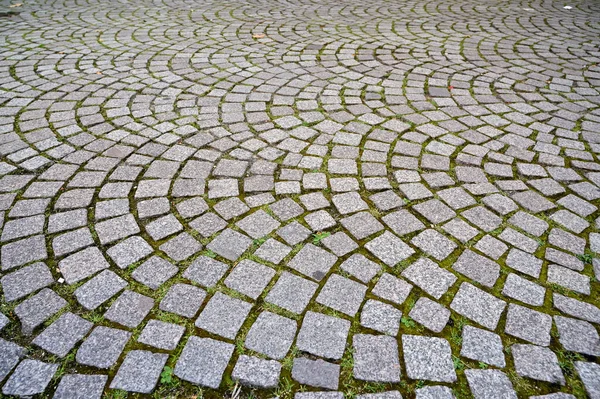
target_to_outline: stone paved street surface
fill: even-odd
[[[596,0],[345,0],[333,1],[299,0],[0,0],[0,392],[2,397],[79,398],[135,398],[428,399],[600,399],[600,3]]]

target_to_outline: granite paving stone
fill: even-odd
[[[446,325],[450,317],[450,311],[440,304],[425,297],[420,297],[408,314],[408,316],[432,331],[438,333],[442,331]]]
[[[450,345],[445,339],[435,337],[431,337],[410,335],[402,335],[402,344],[407,377],[411,379],[444,382],[453,382],[457,379],[452,360]]]
[[[558,331],[559,341],[566,350],[586,354],[592,356],[599,356],[600,350],[600,338],[596,330],[593,325],[585,321],[559,316],[554,316],[554,321]]]
[[[471,326],[465,325],[462,331],[462,343],[460,355],[481,362],[503,368],[506,364],[503,349],[503,344],[500,336],[486,330]]]
[[[463,282],[450,305],[450,308],[460,314],[491,330],[495,329],[506,306],[505,302],[476,287],[469,283]]]
[[[369,328],[388,335],[395,336],[398,334],[400,323],[402,316],[402,312],[391,305],[376,300],[368,299],[365,303],[361,312],[360,322],[363,327]]]
[[[154,389],[157,383],[163,368],[168,358],[167,354],[148,352],[150,351],[132,350],[126,356],[111,383],[109,388],[123,390],[128,392],[151,393]]]
[[[304,316],[300,330],[297,337],[296,344],[299,350],[307,352],[324,358],[336,360],[341,358],[345,349],[347,336],[350,328],[350,322],[343,319],[319,313],[309,311]]]
[[[562,371],[559,365],[557,356],[550,349],[534,345],[524,344],[515,344],[510,347],[514,362],[516,372],[521,376],[527,377],[536,380],[565,385],[565,379]]]
[[[577,371],[579,375],[590,398],[595,399],[600,396],[600,385],[599,381],[600,373],[600,366],[596,363],[580,361],[576,361],[574,364]]]
[[[510,4],[448,0],[438,7],[425,2],[346,1],[342,4],[310,1],[212,2],[159,1],[77,2],[40,0],[8,4],[0,14],[0,325],[3,340],[37,350],[0,361],[0,391],[14,389],[13,371],[23,359],[45,361],[57,374],[35,386],[35,397],[189,396],[189,381],[207,397],[276,395],[301,399],[339,399],[345,395],[364,399],[542,397],[599,396],[596,362],[600,306],[597,299],[600,263],[600,55],[596,49],[598,2]]]
[[[358,334],[353,337],[354,358],[353,375],[356,379],[369,381],[386,382],[400,382],[400,367],[397,341],[393,337]]]
[[[250,260],[244,259],[234,267],[224,281],[224,284],[228,287],[241,293],[253,299],[257,299],[263,291],[275,274],[275,272],[272,268]]]
[[[276,361],[262,359],[245,355],[241,355],[238,359],[232,373],[232,378],[238,381],[243,385],[268,389],[276,387],[279,381],[279,376],[281,369],[281,364]]]
[[[122,293],[111,305],[104,315],[105,318],[129,328],[134,328],[139,325],[154,306],[154,301],[152,298],[145,296],[133,291],[128,290]]]
[[[476,399],[492,398],[503,399],[515,399],[518,397],[508,376],[501,371],[497,370],[465,370],[465,374],[471,391]]]
[[[76,343],[82,339],[92,327],[92,323],[72,313],[68,312],[62,315],[53,323],[48,327],[32,341],[36,345],[49,352],[59,357],[63,357],[67,355],[70,350],[74,347]]]
[[[368,288],[364,285],[347,278],[335,274],[329,277],[316,299],[317,302],[352,317],[357,313],[362,302],[367,289]]]
[[[25,397],[43,393],[60,365],[51,363],[46,363],[38,360],[24,359],[17,367],[2,388],[2,393],[11,396],[11,395]]]
[[[101,398],[109,376],[94,374],[95,375],[77,374],[67,374],[62,377],[58,386],[54,394],[53,399],[99,399]]]
[[[79,348],[76,354],[76,361],[81,364],[102,369],[107,369],[115,365],[125,346],[131,337],[131,333],[123,330],[102,326],[98,326],[93,330]]]
[[[336,364],[325,361],[321,359],[312,360],[304,357],[296,357],[294,361],[292,369],[292,378],[301,384],[308,385],[313,387],[329,389],[333,390],[338,389],[339,384],[340,366]]]
[[[454,275],[446,270],[441,268],[432,261],[426,258],[421,258],[412,264],[402,272],[402,276],[435,298],[438,299],[454,284],[457,279]]]
[[[160,349],[171,351],[175,349],[185,331],[185,327],[178,325],[179,324],[168,323],[158,320],[150,320],[146,325],[138,338],[138,342]]]
[[[67,306],[68,302],[49,288],[44,288],[34,295],[18,304],[14,311],[21,324],[22,334],[31,335],[34,329],[57,313],[62,309]]]
[[[159,309],[168,312],[174,313],[187,318],[191,318],[195,316],[203,302],[206,295],[205,291],[195,286],[187,284],[173,284],[160,303]]]
[[[297,314],[302,313],[317,290],[318,284],[288,272],[283,272],[273,287],[269,292],[265,298],[266,302],[276,305],[284,309]]]
[[[174,373],[177,377],[195,384],[212,388],[218,388],[221,382],[223,374],[228,364],[234,349],[234,345],[209,338],[202,338],[195,336],[191,336],[188,340],[175,366]]]
[[[0,358],[0,381],[4,380],[6,376],[10,373],[23,357],[26,355],[27,351],[26,349],[16,344],[6,340],[0,338],[0,348],[2,355]]]
[[[4,294],[4,298],[8,303],[22,298],[42,288],[52,285],[54,280],[49,268],[43,263],[39,262],[28,266],[24,267],[14,272],[5,275],[0,279],[0,283]]]
[[[114,296],[126,287],[127,287],[128,283],[111,270],[104,270],[75,290],[74,294],[78,302],[85,308],[89,310],[94,310]]]
[[[263,354],[275,359],[283,359],[289,351],[297,331],[297,325],[295,321],[271,312],[262,312],[258,317],[248,332],[244,344],[249,349]]]
[[[229,339],[234,339],[252,307],[251,303],[217,292],[208,302],[200,314],[195,323],[196,327],[203,329],[211,333],[219,335]]]
[[[183,273],[181,276],[205,287],[212,287],[216,285],[229,268],[226,264],[206,256],[201,256],[197,257]]]

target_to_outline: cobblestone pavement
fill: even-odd
[[[600,210],[600,3],[594,0],[552,1],[407,0],[325,1],[291,0],[209,1],[23,0],[23,4],[0,1],[0,385],[3,396],[38,396],[47,398],[206,397],[325,399],[472,398],[600,398]]]

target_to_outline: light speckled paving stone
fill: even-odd
[[[583,383],[586,390],[591,399],[596,399],[600,397],[600,365],[591,362],[578,361],[574,362],[578,374],[580,378]]]
[[[460,355],[468,358],[503,368],[506,364],[503,349],[502,341],[499,335],[488,331],[467,325],[464,325],[462,333],[462,345]]]
[[[509,304],[506,320],[505,333],[509,334],[538,345],[547,346],[550,344],[550,330],[552,326],[552,317],[544,313],[537,311],[515,304]]]
[[[576,397],[570,394],[559,392],[560,393],[556,393],[545,395],[535,396],[531,396],[530,399],[575,399]]]
[[[43,229],[45,219],[43,215],[34,216],[10,220],[5,223],[3,229],[2,234],[0,237],[0,241],[8,241],[41,233]]]
[[[380,271],[381,267],[380,265],[370,260],[363,255],[357,253],[353,254],[340,265],[341,269],[355,277],[364,283],[367,283]]]
[[[80,364],[91,366],[103,369],[107,369],[111,367],[116,363],[131,335],[131,333],[123,330],[101,326],[97,326],[90,334],[77,350],[76,361]]]
[[[348,214],[368,209],[367,203],[361,198],[360,194],[353,192],[349,192],[347,193],[339,194],[332,196],[332,201],[338,211],[342,214]]]
[[[94,324],[72,313],[68,312],[61,316],[32,341],[36,345],[49,352],[59,357],[63,357],[67,355],[70,350],[74,347],[76,343],[82,339],[92,327]]]
[[[510,273],[506,278],[502,292],[503,295],[520,301],[533,306],[542,306],[544,301],[546,290],[544,287],[517,275],[518,274]]]
[[[129,214],[121,216],[115,218],[100,222],[95,225],[96,232],[100,241],[104,245],[122,239],[140,232],[140,230],[132,214]]]
[[[400,382],[400,365],[398,355],[398,348],[396,339],[392,337],[358,334],[353,337],[354,358],[353,375],[356,379],[362,380],[384,382]]]
[[[541,259],[539,259],[532,255],[515,248],[512,248],[509,252],[505,261],[508,266],[518,271],[526,274],[532,277],[538,278],[540,274],[543,262]]]
[[[274,203],[269,205],[270,209],[280,221],[284,222],[298,216],[304,212],[303,208],[290,198],[285,198]]]
[[[125,289],[118,278],[159,305],[141,318],[136,339],[150,317],[182,325],[185,316],[196,319],[216,291],[243,293],[263,276],[259,273],[237,274],[240,259],[263,263],[278,274],[253,295],[241,341],[261,312],[297,312],[299,330],[306,310],[320,311],[327,295],[333,308],[356,298],[333,284],[339,276],[367,288],[360,302],[374,300],[407,313],[430,299],[469,316],[479,328],[506,329],[505,302],[592,324],[597,329],[600,313],[595,297],[600,261],[585,254],[600,254],[599,215],[600,184],[599,57],[594,47],[596,2],[583,0],[569,6],[547,2],[509,7],[451,0],[442,7],[430,7],[426,2],[396,3],[346,1],[343,8],[325,2],[197,3],[189,13],[175,12],[189,6],[177,0],[145,10],[145,4],[91,2],[71,4],[41,0],[13,6],[0,22],[3,47],[0,51],[0,213],[2,278],[42,261],[48,265],[56,292],[41,287],[10,303],[2,287],[4,313],[12,319],[3,334],[39,327],[69,302],[73,313],[112,327],[114,321],[101,317]],[[141,265],[154,256],[172,262],[174,274],[140,284]],[[399,276],[424,257],[436,267],[429,281],[419,273],[411,279]],[[535,393],[577,392],[575,374],[563,389],[547,387]],[[64,259],[95,247],[103,259],[83,256],[69,265]],[[364,302],[352,316],[355,324],[370,314]],[[224,367],[223,378],[229,381],[240,352]],[[338,396],[343,392],[303,392],[299,397]],[[551,311],[543,307],[547,288],[555,292]],[[547,348],[566,351],[559,333]],[[328,306],[325,312],[347,321],[351,317]],[[51,396],[61,380],[58,376],[41,396]],[[205,396],[224,396],[226,388],[205,390]],[[473,284],[475,295],[467,297],[459,284]],[[514,382],[517,396],[527,396],[525,385]],[[419,324],[416,329],[425,337],[438,335]],[[290,397],[306,387],[285,385]],[[351,355],[352,330],[345,341],[347,357]],[[82,23],[98,35],[79,35]],[[516,373],[511,360],[503,371],[508,377]],[[184,282],[196,296],[177,291]],[[122,353],[111,373],[113,377],[127,353]],[[362,333],[384,333],[357,324]],[[162,383],[175,397],[183,387],[170,387]],[[296,257],[312,245],[313,255]],[[29,345],[34,337],[23,336],[18,341]],[[394,389],[368,383],[379,392]],[[102,282],[114,272],[115,285]],[[225,240],[232,231],[243,239]],[[147,346],[135,341],[128,350]],[[413,25],[390,23],[397,20],[412,21]],[[323,229],[331,235],[311,237]],[[571,327],[573,335],[588,336]]]
[[[587,276],[557,265],[549,264],[547,271],[547,282],[550,284],[556,284],[582,294],[586,295],[590,295],[590,278]]]
[[[4,329],[10,322],[10,320],[7,316],[2,313],[0,313],[0,331]]]
[[[27,350],[20,346],[4,339],[0,338],[0,381],[3,381],[4,379],[13,369],[26,354]]]
[[[129,328],[134,328],[139,325],[154,306],[154,300],[151,298],[132,291],[125,291],[113,302],[111,306],[104,315],[105,318]]]
[[[232,372],[232,378],[239,381],[243,385],[264,388],[273,388],[277,386],[279,381],[279,376],[281,369],[281,365],[278,361],[260,359],[259,358],[242,355],[239,358]]]
[[[313,387],[330,389],[333,390],[338,389],[339,381],[340,367],[339,365],[327,362],[321,359],[312,360],[302,357],[294,359],[292,370],[292,378],[301,384],[308,385]]]
[[[263,291],[275,274],[275,271],[271,268],[253,261],[246,259],[244,259],[232,269],[230,273],[227,277],[224,282],[226,286],[243,294],[253,299],[257,299]]]
[[[402,272],[402,276],[421,288],[436,299],[439,299],[454,283],[457,279],[454,275],[446,270],[439,267],[432,261],[426,258],[421,258],[412,264]]]
[[[127,239],[108,249],[107,253],[112,260],[121,268],[125,268],[131,264],[140,260],[152,253],[152,248],[142,237],[134,236]]]
[[[62,377],[53,397],[53,399],[100,399],[109,376],[103,375],[69,374],[67,374]]]
[[[228,269],[227,265],[223,263],[205,256],[199,256],[185,271],[182,275],[185,278],[206,287],[213,287],[222,277]]]
[[[252,307],[250,303],[229,296],[221,293],[217,292],[209,301],[198,317],[195,323],[196,327],[201,328],[211,333],[219,335],[229,339],[234,339]]]
[[[382,219],[394,233],[402,236],[417,231],[424,229],[425,225],[418,219],[414,215],[410,213],[406,210],[401,210],[385,215]]]
[[[285,357],[291,346],[297,331],[297,323],[291,319],[269,312],[262,312],[258,317],[248,332],[244,343],[247,348],[266,355],[274,359],[281,359]]]
[[[468,383],[474,398],[479,399],[516,399],[517,397],[516,393],[509,378],[502,372],[498,370],[477,370],[471,369],[465,371]]]
[[[416,395],[416,399],[455,399],[451,389],[447,387],[443,386],[428,386],[415,390]],[[402,398],[399,395],[398,398]]]
[[[159,249],[163,251],[172,259],[176,261],[182,261],[190,257],[202,249],[203,247],[197,240],[187,233],[181,233],[160,246]]]
[[[593,325],[585,321],[568,318],[560,316],[554,316],[554,320],[558,331],[559,341],[566,350],[586,354],[592,356],[600,356],[600,338],[596,330]]]
[[[110,385],[110,389],[118,389],[130,392],[151,393],[154,389],[157,383],[163,368],[168,358],[168,354],[154,353],[147,351],[133,350],[128,353],[123,361]]]
[[[310,236],[311,233],[309,229],[305,227],[296,221],[290,223],[277,230],[277,235],[283,239],[287,244],[291,245],[295,245],[303,241]]]
[[[167,237],[182,230],[184,228],[179,221],[172,215],[167,215],[153,221],[146,225],[145,228],[147,232],[153,240],[157,241]]]
[[[280,264],[283,259],[290,253],[292,249],[288,246],[276,240],[277,239],[270,238],[255,251],[254,255],[262,259],[275,264]]]
[[[140,283],[156,291],[160,286],[171,278],[177,273],[179,269],[168,261],[157,256],[152,256],[152,257],[140,265],[131,273],[131,277]]]
[[[263,210],[258,210],[235,224],[255,240],[269,234],[280,226],[280,223],[270,216]]]
[[[33,296],[25,300],[15,307],[15,313],[21,323],[21,329],[23,334],[30,335],[35,328],[67,306],[68,302],[50,289],[44,288]]]
[[[493,287],[500,274],[500,266],[495,262],[468,249],[464,251],[453,265],[452,269],[477,282],[487,287]]]
[[[312,244],[307,244],[288,262],[288,267],[292,268],[305,275],[319,282],[327,274],[338,258],[334,255]]]
[[[192,336],[188,340],[175,366],[174,374],[180,378],[191,383],[212,388],[218,388],[221,382],[223,374],[228,364],[234,349],[234,345],[224,342],[208,338],[203,338]]]
[[[408,315],[413,319],[427,328],[432,331],[438,333],[442,331],[446,325],[450,317],[450,311],[440,304],[425,297],[421,297],[415,304]]]
[[[515,344],[510,347],[514,362],[516,371],[518,375],[538,380],[565,385],[565,380],[556,356],[550,349],[534,345]]]
[[[343,399],[344,397],[343,393],[339,392],[301,392],[295,394],[294,399]]]
[[[1,247],[0,262],[2,265],[2,270],[7,270],[33,261],[44,260],[48,258],[45,241],[43,235],[39,235],[7,244]]]
[[[128,285],[126,281],[121,278],[115,273],[109,270],[104,270],[75,290],[74,294],[78,302],[85,308],[89,310],[93,310],[111,298],[126,287]]]
[[[237,260],[252,244],[252,240],[246,236],[231,229],[227,229],[221,233],[212,241],[206,247],[226,259],[233,261]]]
[[[394,307],[385,303],[369,299],[365,303],[361,312],[360,321],[362,326],[386,334],[394,336],[398,334],[399,327],[402,315],[402,312]]]
[[[283,272],[273,287],[269,292],[265,299],[266,302],[271,303],[289,311],[298,314],[302,313],[317,290],[318,284],[303,278],[287,272]]]
[[[424,252],[432,256],[439,261],[443,260],[451,254],[457,246],[456,244],[435,230],[429,229],[420,233],[411,240],[411,243],[419,248]]]
[[[395,265],[399,262],[411,256],[415,251],[396,236],[388,231],[385,231],[384,233],[365,244],[365,248],[371,252],[375,256],[387,265],[391,267]]]
[[[48,286],[54,283],[54,279],[49,269],[44,263],[39,262],[32,265],[27,266],[9,274],[4,275],[0,280],[0,284],[4,294],[4,298],[8,303],[24,297],[40,289]]]
[[[203,302],[206,296],[206,292],[200,288],[187,284],[173,284],[167,293],[160,303],[159,308],[161,310],[177,314],[184,317],[191,318],[195,316]]]
[[[456,381],[456,375],[452,360],[450,346],[446,340],[441,338],[409,335],[402,335],[402,344],[407,377],[416,380],[420,379],[430,381],[447,382],[452,382]]]
[[[361,284],[336,274],[329,277],[316,299],[317,302],[352,317],[356,314],[363,300],[367,287]]]
[[[11,395],[25,397],[43,393],[46,388],[59,367],[58,364],[45,363],[37,360],[26,359],[19,364],[2,388],[2,393],[6,395]]]
[[[464,316],[489,329],[494,330],[506,305],[505,302],[468,283],[464,282],[460,287],[450,305],[451,309]]]
[[[403,280],[396,277],[388,273],[384,273],[379,279],[371,292],[375,295],[386,300],[399,304],[404,302],[412,289],[412,285]]]
[[[167,350],[174,350],[185,331],[185,327],[176,324],[168,323],[158,320],[150,320],[146,325],[138,338],[138,342],[160,349]]]
[[[74,284],[102,270],[106,269],[110,266],[100,251],[97,247],[91,247],[71,255],[60,261],[58,266],[65,280],[69,284]]]
[[[309,311],[305,315],[299,332],[297,338],[296,345],[299,350],[313,354],[313,355],[336,360],[341,358],[343,354],[350,326],[350,322],[343,319]]]

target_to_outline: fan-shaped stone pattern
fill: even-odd
[[[232,379],[257,395],[305,398],[341,397],[353,393],[362,398],[453,397],[452,389],[478,397],[540,397],[556,393],[595,396],[600,317],[598,206],[600,198],[600,71],[598,3],[582,0],[568,6],[554,2],[382,1],[331,3],[306,0],[230,2],[170,1],[107,2],[62,0],[6,5],[0,11],[0,302],[0,343],[7,358],[0,362],[0,386],[4,395],[71,397],[110,394],[115,390],[173,396],[172,378],[186,380],[221,398]],[[176,395],[191,396],[190,385],[181,384]],[[30,357],[24,345],[36,349]]]

